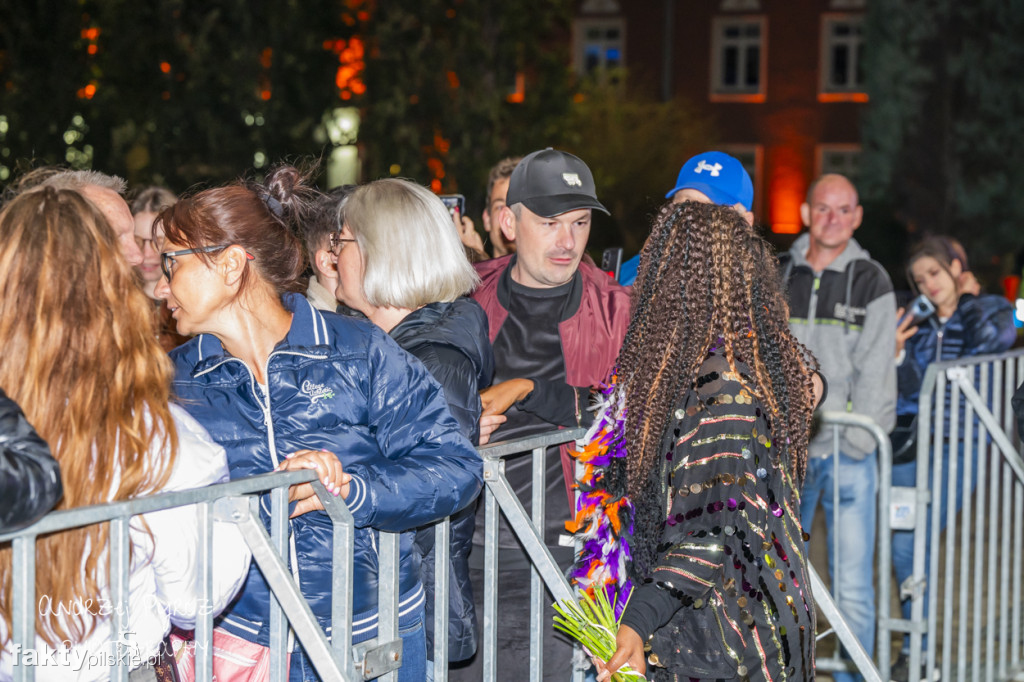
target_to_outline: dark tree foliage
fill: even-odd
[[[0,163],[64,163],[122,174],[133,183],[162,182],[179,190],[198,181],[224,181],[263,163],[290,156],[321,153],[312,133],[325,110],[339,101],[333,83],[337,58],[322,43],[352,30],[341,21],[344,5],[334,0],[149,0],[145,2],[94,0],[72,2],[42,1],[5,3],[0,15],[0,116],[6,116],[6,130],[0,141]]]
[[[376,3],[363,30],[367,38],[366,93],[361,102],[365,114],[360,128],[365,180],[394,175],[428,183],[437,178],[441,191],[466,193],[473,215],[481,210],[488,170],[504,156],[521,155],[556,142],[571,104],[569,39],[572,2],[563,0],[399,0]],[[517,92],[517,75],[522,86]]]
[[[889,206],[914,239],[928,232],[958,237],[974,255],[975,263],[991,262],[991,257],[1011,253],[1024,245],[1019,226],[1024,209],[1024,167],[1013,154],[1024,145],[1024,91],[1020,77],[1024,56],[1024,4],[1002,0],[872,0],[869,5],[865,38],[870,106],[864,119],[861,185],[867,200]]]

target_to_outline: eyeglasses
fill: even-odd
[[[341,233],[332,233],[330,236],[330,241],[331,251],[336,254],[339,254],[344,247],[345,243],[356,242],[357,240],[353,238],[345,238],[341,237]]]
[[[161,253],[161,269],[168,282],[171,280],[176,262],[175,258],[184,255],[202,253],[208,253],[228,248],[231,245],[218,245],[214,246],[200,247],[195,248]],[[254,260],[254,256],[246,252],[247,260]]]

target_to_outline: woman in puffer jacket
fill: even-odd
[[[43,187],[16,196],[0,211],[0,333],[5,343],[0,357],[0,387],[24,408],[26,417],[51,448],[63,475],[63,493],[58,512],[158,493],[202,487],[229,480],[225,452],[186,411],[170,402],[173,367],[157,341],[151,302],[145,297],[121,251],[117,235],[101,213],[76,191]],[[203,611],[219,613],[236,594],[248,572],[250,553],[236,525],[214,521],[211,563],[213,572],[212,602],[205,601],[197,586],[200,518],[196,504],[135,516],[129,523],[128,627],[122,641],[112,639],[112,604],[108,560],[111,550],[109,524],[95,524],[38,537],[36,541],[36,640],[12,647],[12,551],[9,544],[0,553],[0,680],[10,679],[16,667],[34,664],[36,680],[110,680],[114,663],[130,666],[132,680],[156,680],[159,668],[174,665],[158,655],[172,624],[189,630]]]
[[[1010,348],[1017,337],[1010,303],[1001,296],[981,293],[980,286],[968,267],[966,254],[959,243],[947,237],[936,236],[925,239],[912,250],[907,266],[907,279],[917,293],[927,298],[936,312],[915,325],[911,315],[898,311],[899,324],[896,335],[898,391],[897,411],[898,421],[913,433],[917,430],[912,418],[918,413],[918,399],[927,367],[934,362],[1001,352]],[[899,585],[911,575],[913,560],[913,531],[894,531],[892,545],[893,566]],[[912,461],[892,465],[893,486],[916,487],[918,462]],[[964,471],[964,443],[950,444],[945,433],[942,454],[943,472],[949,471],[951,449],[956,451],[958,471]],[[949,492],[945,485],[938,497],[941,523],[945,527]],[[964,493],[961,479],[954,493],[955,510],[960,510]],[[910,618],[910,599],[902,604],[904,618]],[[909,652],[908,637],[903,647]],[[947,391],[947,412],[951,408]],[[930,552],[926,549],[926,569]],[[961,406],[961,414],[961,425],[965,414]]]
[[[403,661],[397,679],[420,682],[425,675],[424,596],[411,530],[462,510],[477,496],[482,484],[482,461],[451,416],[441,389],[422,366],[375,325],[317,310],[295,291],[303,268],[302,247],[294,231],[306,218],[317,196],[297,169],[283,166],[269,174],[264,184],[237,183],[186,197],[160,215],[166,237],[163,253],[164,277],[156,293],[167,300],[180,332],[197,336],[171,353],[177,367],[176,390],[192,413],[226,449],[233,479],[284,469],[314,468],[328,489],[344,499],[356,522],[352,633],[356,643],[377,636],[378,531],[400,532],[399,629],[403,644]],[[214,671],[219,680],[264,679],[269,653],[269,587],[256,568],[214,633]],[[308,484],[291,490],[290,567],[315,617],[329,635],[331,624],[332,523]],[[290,656],[290,680],[318,679],[308,659],[297,645]]]
[[[493,352],[487,333],[487,317],[478,303],[466,296],[480,281],[467,259],[454,224],[444,204],[431,191],[406,180],[384,179],[357,188],[341,205],[334,251],[338,259],[339,287],[336,294],[340,302],[360,312],[386,332],[404,349],[419,359],[442,386],[448,405],[459,424],[461,433],[476,445],[479,440],[479,422],[482,410],[479,392],[490,384],[493,373]],[[450,662],[470,658],[476,650],[476,620],[468,562],[475,524],[474,509],[470,506],[451,519],[450,585],[448,638]],[[427,594],[428,680],[433,667],[434,527],[417,530],[416,547],[422,554],[421,575]]]

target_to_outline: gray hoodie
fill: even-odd
[[[829,388],[822,410],[855,412],[870,417],[887,433],[895,425],[896,386],[895,346],[896,308],[892,283],[886,271],[853,239],[836,259],[821,272],[815,273],[805,257],[811,237],[805,232],[780,259],[781,272],[788,291],[791,331],[818,359]],[[861,460],[877,446],[871,434],[859,428],[844,429],[840,444],[841,452]],[[826,429],[810,444],[811,457],[827,456],[833,450],[832,429]]]

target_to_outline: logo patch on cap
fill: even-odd
[[[568,186],[573,187],[582,187],[582,182],[579,177],[578,173],[571,173],[567,172],[561,174],[564,181]]]
[[[694,172],[698,174],[705,170],[709,171],[710,175],[713,177],[719,177],[722,166],[719,162],[712,165],[707,163],[703,158],[699,162]]]

